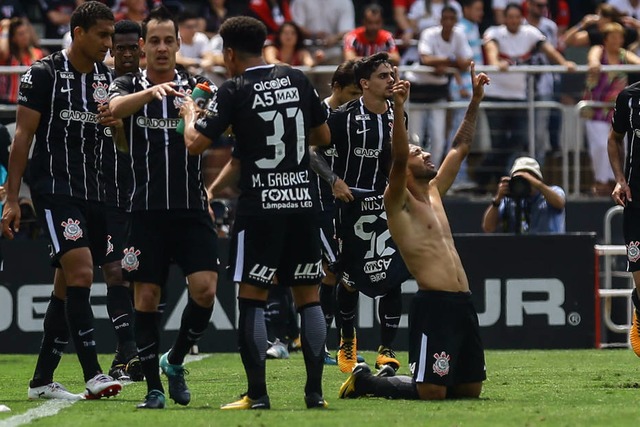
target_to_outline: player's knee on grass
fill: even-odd
[[[447,396],[447,387],[433,384],[425,383],[417,383],[416,386],[420,400],[444,400]]]
[[[468,383],[462,384],[455,386],[449,388],[447,395],[448,398],[479,398],[482,388],[482,382],[478,382],[476,383]]]

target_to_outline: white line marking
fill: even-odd
[[[79,401],[72,401],[57,399],[51,399],[35,408],[33,408],[24,413],[0,421],[0,427],[16,427],[30,423],[38,419],[57,415],[57,413]],[[211,356],[211,354],[200,354],[198,355],[187,355],[185,358],[185,364],[200,361]],[[131,382],[127,382],[122,384],[126,386]]]

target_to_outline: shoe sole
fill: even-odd
[[[96,394],[92,394],[87,388],[87,393],[85,396],[86,399],[92,400],[99,399],[103,397],[108,397],[116,396],[122,390],[122,385],[118,384],[110,386],[101,391]]]

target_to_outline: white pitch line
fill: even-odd
[[[72,401],[57,399],[51,399],[35,408],[33,408],[24,413],[0,421],[0,427],[16,427],[30,423],[38,419],[53,416],[62,410],[79,401]],[[187,355],[185,359],[185,364],[200,361],[212,355],[210,354],[200,354],[198,355]],[[125,386],[131,383],[123,383]]]

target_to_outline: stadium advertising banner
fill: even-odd
[[[594,254],[595,234],[582,234],[555,236],[469,235],[456,235],[456,244],[469,278],[486,348],[593,348],[595,339]],[[0,241],[0,247],[4,258],[0,275],[0,353],[37,353],[42,335],[42,324],[52,287],[53,270],[49,265],[47,244],[42,241]],[[202,352],[237,352],[237,324],[236,287],[228,278],[224,268],[227,263],[228,241],[220,239],[221,269],[215,306],[210,327],[199,345]],[[175,337],[187,299],[186,283],[178,268],[172,268],[166,285],[167,305],[162,321],[161,351],[166,350]],[[109,353],[115,350],[115,338],[106,309],[106,287],[99,268],[96,272],[91,298],[94,313],[98,352]],[[376,301],[361,295],[359,302],[358,325],[359,348],[373,350],[379,345],[379,326]],[[403,314],[395,346],[396,350],[406,350],[409,300],[418,287],[413,280],[403,283]],[[327,340],[330,349],[337,348],[337,333],[333,327]]]

